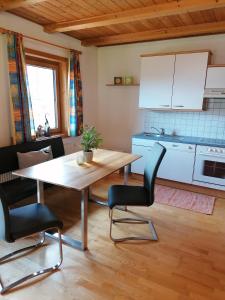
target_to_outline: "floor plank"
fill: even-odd
[[[89,251],[83,252],[64,246],[64,262],[61,270],[43,279],[39,278],[5,296],[4,299],[16,300],[63,299],[95,300],[99,299],[120,300],[146,300],[184,300],[188,299],[199,300],[225,300],[225,224],[224,220],[225,212],[225,199],[217,198],[213,215],[211,216],[165,205],[155,204],[149,208],[132,208],[130,213],[152,218],[159,236],[159,242],[126,243],[114,245],[109,238],[109,226],[108,209],[91,203],[89,207]],[[80,223],[79,214],[79,192],[55,187],[46,191],[46,202],[64,222],[64,230],[75,237],[79,235],[79,227]],[[1,265],[0,270],[1,276],[4,282],[9,282],[28,272],[35,271],[40,267],[53,264],[57,259],[57,246],[54,241],[48,240],[48,246],[22,257],[7,264]],[[122,176],[115,174],[96,184],[93,188],[93,193],[104,199],[106,198],[109,185],[113,183],[122,183]],[[130,233],[148,233],[147,227],[143,225],[137,226],[120,226],[113,232],[118,235]],[[29,239],[19,241],[14,245],[10,245],[3,242],[0,243],[0,254],[3,255],[9,251],[29,243],[34,240]],[[129,184],[141,184],[140,178],[134,176],[129,179]],[[117,211],[118,216],[125,213]]]

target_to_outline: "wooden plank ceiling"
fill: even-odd
[[[149,41],[200,35],[220,33],[225,33],[225,0],[4,0],[0,0],[0,11],[7,11],[42,25],[44,30],[50,33],[61,32],[81,40],[83,46],[101,46],[130,43],[135,42]]]

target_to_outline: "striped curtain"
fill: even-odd
[[[35,131],[31,100],[29,89],[28,82],[25,59],[25,52],[23,46],[23,40],[21,35],[15,34],[7,34],[8,63],[9,69],[10,93],[11,102],[10,105],[11,109],[12,127],[12,134],[13,144],[17,144],[26,142],[31,140],[35,138]]]
[[[69,64],[70,62],[69,75],[69,94],[70,98],[69,117],[69,135],[72,136],[76,136],[81,135],[83,126],[83,109],[82,88],[82,83],[81,78],[80,67],[79,54],[72,50],[70,52]]]

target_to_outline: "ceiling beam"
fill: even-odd
[[[114,45],[128,43],[136,42],[153,41],[173,38],[177,38],[193,36],[198,36],[202,35],[211,34],[225,33],[225,21],[221,21],[223,22],[208,23],[193,25],[174,27],[162,29],[145,31],[133,33],[114,35],[96,38],[92,38],[84,40],[80,43],[84,46],[101,46]]]
[[[159,4],[155,4],[150,6],[128,10],[120,12],[113,13],[77,20],[65,21],[57,23],[47,24],[49,25],[44,26],[44,30],[49,33],[58,32],[63,32],[94,28],[130,22],[147,19],[151,19],[161,17],[174,15],[191,12],[199,11],[221,7],[225,7],[225,0],[174,0],[176,1]]]
[[[32,5],[46,1],[47,0],[0,0],[0,11],[5,11],[27,6]]]

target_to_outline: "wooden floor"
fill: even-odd
[[[109,222],[107,209],[90,203],[89,212],[89,251],[83,252],[64,246],[64,261],[61,270],[47,277],[35,280],[3,297],[3,299],[22,300],[31,300],[58,299],[68,300],[72,299],[83,300],[111,299],[118,300],[128,299],[133,300],[184,300],[188,299],[199,300],[207,299],[214,300],[225,300],[225,199],[217,198],[214,213],[210,216],[164,205],[155,204],[149,208],[132,208],[132,211],[152,219],[159,236],[159,242],[120,244],[114,245],[109,238]],[[74,236],[79,235],[79,192],[58,188],[52,188],[46,192],[46,202],[64,222],[67,233]],[[57,260],[57,245],[52,241],[48,241],[49,246],[1,266],[0,271],[3,281],[8,283],[22,275],[53,263]],[[113,183],[122,182],[122,178],[118,175],[114,175],[99,183],[93,188],[93,192],[104,198],[107,194],[108,186]],[[115,229],[115,234],[120,235],[125,234],[129,231],[137,233],[148,233],[146,225],[123,227],[119,225],[119,229]],[[12,245],[0,242],[0,255],[5,254],[16,247]],[[16,243],[17,248],[29,243],[32,239]],[[130,178],[129,183],[137,184],[137,178]],[[117,214],[122,214],[118,210]]]

